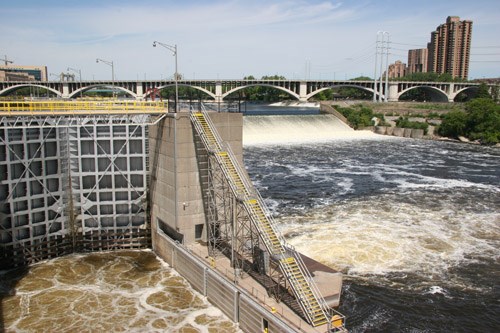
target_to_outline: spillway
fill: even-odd
[[[243,145],[250,145],[275,144],[294,144],[312,142],[318,142],[347,139],[356,139],[372,138],[376,135],[369,131],[356,131],[351,128],[333,115],[279,115],[277,116],[245,116],[243,122]]]

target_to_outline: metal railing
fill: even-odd
[[[48,100],[44,101],[0,101],[0,115],[3,116],[54,115],[93,115],[100,114],[104,115],[111,114],[164,114],[168,112],[168,102],[134,101],[111,100],[75,101],[61,101]]]
[[[229,183],[233,192],[239,199],[243,201],[245,208],[249,213],[252,220],[261,234],[266,236],[263,240],[270,254],[274,254],[281,255],[288,254],[294,259],[295,263],[305,280],[307,287],[312,293],[315,301],[320,308],[328,326],[331,327],[330,316],[334,313],[340,317],[343,323],[345,319],[344,316],[329,307],[322,296],[311,275],[304,263],[300,255],[292,246],[287,244],[281,233],[275,228],[275,224],[273,218],[260,194],[255,188],[241,168],[228,144],[221,139],[205,110],[202,107],[201,113],[211,135],[216,142],[212,142],[208,137],[199,118],[197,118],[194,111],[191,112],[191,118],[195,127],[206,147],[211,149],[215,156],[226,177],[233,180],[232,172],[228,167],[224,158],[229,158],[229,162],[236,171],[236,175],[245,188],[243,191],[231,181]],[[303,288],[302,284],[296,279],[293,273],[292,268],[286,260],[279,260],[279,265],[286,274],[287,278],[294,286],[293,290],[302,301],[298,303],[304,308],[305,314],[312,323],[316,320],[312,316],[315,312],[313,309],[315,305],[308,297],[304,297],[306,292]],[[258,204],[258,208],[264,216],[268,223],[269,230],[265,230],[254,204]],[[272,233],[278,240],[280,245],[279,251],[277,254],[270,237]],[[221,152],[226,152],[226,155],[222,156]]]

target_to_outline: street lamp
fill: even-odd
[[[153,47],[157,47],[157,44],[167,49],[172,52],[175,57],[175,71],[174,75],[175,89],[175,112],[179,112],[178,93],[178,77],[177,56],[177,45],[172,46],[167,44],[156,41],[153,42]]]
[[[112,70],[112,78],[113,94],[113,98],[115,95],[114,82],[115,78],[114,71],[114,66],[113,61],[108,61],[101,59],[97,58],[96,60],[96,64],[97,63],[101,62],[107,64],[105,65],[111,66]]]
[[[68,66],[67,71],[71,71],[70,70],[76,73],[78,73],[79,77],[80,87],[81,90],[82,86],[82,80],[81,71],[80,69],[76,69],[69,67]],[[82,97],[82,91],[80,91],[80,97]]]

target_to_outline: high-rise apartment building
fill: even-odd
[[[468,75],[470,55],[470,51],[472,27],[472,21],[468,20],[460,21],[460,18],[456,16],[449,16],[444,24],[437,27],[436,31],[431,33],[431,40],[428,44],[428,71],[440,74],[449,73],[454,78],[459,78],[466,79]]]
[[[428,71],[428,48],[423,48],[421,49],[413,49],[408,51],[408,61],[407,74],[420,73],[424,73]]]

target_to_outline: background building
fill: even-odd
[[[388,77],[391,78],[397,78],[404,77],[406,73],[406,64],[398,60],[394,63],[389,65],[388,68]],[[384,75],[385,77],[385,72]]]
[[[47,81],[48,74],[47,73],[47,66],[29,66],[7,65],[2,65],[0,68],[0,80],[5,81]]]
[[[408,51],[408,61],[407,74],[420,73],[426,73],[428,70],[428,50],[426,47],[421,49],[413,49]]]
[[[431,33],[431,40],[428,44],[428,71],[440,74],[446,73],[450,74],[453,78],[459,78],[466,79],[468,76],[470,53],[471,36],[472,30],[472,21],[467,20],[461,21],[459,17],[455,16],[449,16],[444,24],[437,27],[436,31]]]

